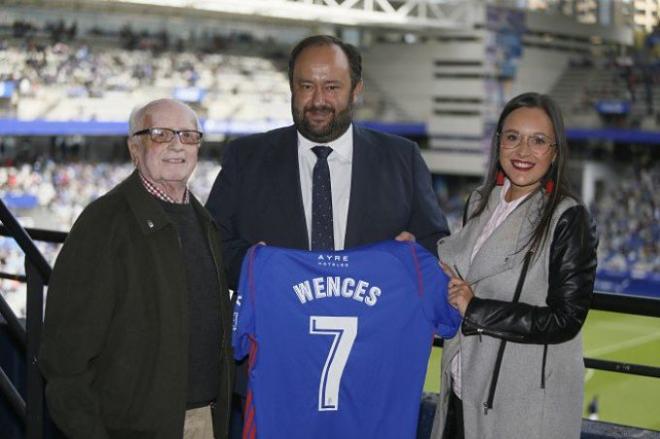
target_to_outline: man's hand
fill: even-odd
[[[416,241],[415,237],[412,233],[405,231],[404,231],[397,235],[394,239],[397,241],[405,241],[414,242]]]

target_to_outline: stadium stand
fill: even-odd
[[[624,128],[639,128],[649,130],[657,130],[660,123],[660,77],[658,67],[660,60],[654,42],[652,46],[637,49],[627,48],[621,55],[610,52],[602,56],[586,55],[572,58],[570,62],[550,91],[550,95],[555,98],[569,118],[573,127],[595,128],[605,126]]]
[[[174,47],[158,41],[168,40],[167,33],[154,38],[147,32],[122,31],[117,39],[108,34],[104,39],[84,37],[62,31],[63,25],[53,26],[49,36],[39,34],[34,26],[20,22],[19,29],[28,28],[30,32],[14,32],[12,37],[0,41],[0,84],[14,84],[17,97],[11,106],[0,106],[0,116],[25,120],[76,121],[125,121],[132,108],[144,102],[163,96],[172,96],[190,103],[204,119],[252,122],[276,119],[290,119],[289,87],[284,53],[288,49],[267,41],[255,41],[239,44],[232,40],[214,37],[212,46],[203,45],[184,49],[184,43]],[[360,109],[360,119],[399,120],[406,114],[395,105],[387,103],[376,86],[367,93]]]
[[[636,272],[642,275],[660,272],[660,196],[654,189],[660,186],[660,166],[658,165],[650,169],[640,171],[615,183],[607,182],[599,199],[590,206],[600,229],[599,265],[602,269],[627,272]]]
[[[218,119],[232,118],[249,121],[271,118],[275,115],[286,115],[289,111],[288,80],[285,73],[270,60],[253,56],[210,54],[190,52],[154,54],[150,51],[141,50],[129,51],[121,48],[103,49],[77,44],[67,44],[59,42],[48,46],[30,45],[23,47],[12,45],[0,51],[0,59],[6,60],[0,66],[0,80],[18,83],[18,101],[14,111],[19,119],[126,121],[127,112],[138,104],[162,96],[179,96],[184,100],[195,102],[206,117]],[[214,104],[205,105],[205,99]]]

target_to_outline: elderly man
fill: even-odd
[[[228,405],[233,376],[230,346],[230,303],[223,271],[217,227],[207,212],[187,189],[187,182],[196,165],[202,135],[196,115],[188,106],[173,100],[163,98],[138,109],[131,115],[128,147],[136,170],[126,180],[87,207],[74,225],[57,260],[50,280],[40,364],[47,381],[46,396],[52,417],[64,433],[73,438],[213,438],[224,438],[227,434]]]

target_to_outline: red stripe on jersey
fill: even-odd
[[[248,337],[250,341],[250,350],[248,358],[248,373],[252,369],[256,360],[256,357],[258,349],[258,344],[256,340],[252,334],[248,334]]]
[[[250,388],[247,395],[244,411],[245,422],[244,423],[242,439],[255,439],[256,435],[255,409],[253,399],[253,393]],[[248,375],[254,366],[256,360],[256,356],[258,348],[258,344],[256,340],[252,335],[248,335],[250,342],[250,350],[248,360]]]
[[[254,418],[255,411],[253,401],[253,394],[251,390],[249,390],[247,395],[244,413],[245,419],[243,430],[242,439],[253,439],[256,435],[256,427],[255,423]]]
[[[249,256],[248,271],[248,291],[251,302],[254,306],[255,300],[254,271],[253,269],[255,256],[257,248],[260,244],[255,244],[250,250]]]
[[[420,268],[415,247],[412,243],[409,242],[409,246],[413,255],[413,259],[415,266],[417,276],[418,284],[418,294],[420,297],[424,295],[424,290],[423,277],[422,272]]]

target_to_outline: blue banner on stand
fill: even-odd
[[[0,119],[0,136],[45,136],[68,135],[103,136],[125,136],[128,129],[128,122],[70,121],[27,120],[7,119]],[[208,134],[221,134],[235,136],[262,132],[292,124],[291,119],[245,120],[233,120],[229,119],[215,120],[201,120],[204,132]],[[357,121],[360,125],[386,132],[403,136],[423,136],[427,134],[426,124],[417,122],[408,122],[394,123],[371,121]]]
[[[206,94],[206,90],[202,88],[198,87],[178,87],[174,89],[173,98],[184,102],[191,103],[198,103],[202,102]]]
[[[622,294],[660,298],[660,273],[655,273],[651,272],[647,273],[619,272],[608,270],[599,270],[597,273],[595,288],[596,290]]]
[[[15,83],[12,81],[0,81],[0,99],[7,99],[11,98],[15,90]]]
[[[624,115],[630,113],[631,105],[629,101],[621,100],[601,100],[596,103],[596,109],[599,114],[610,115]]]

